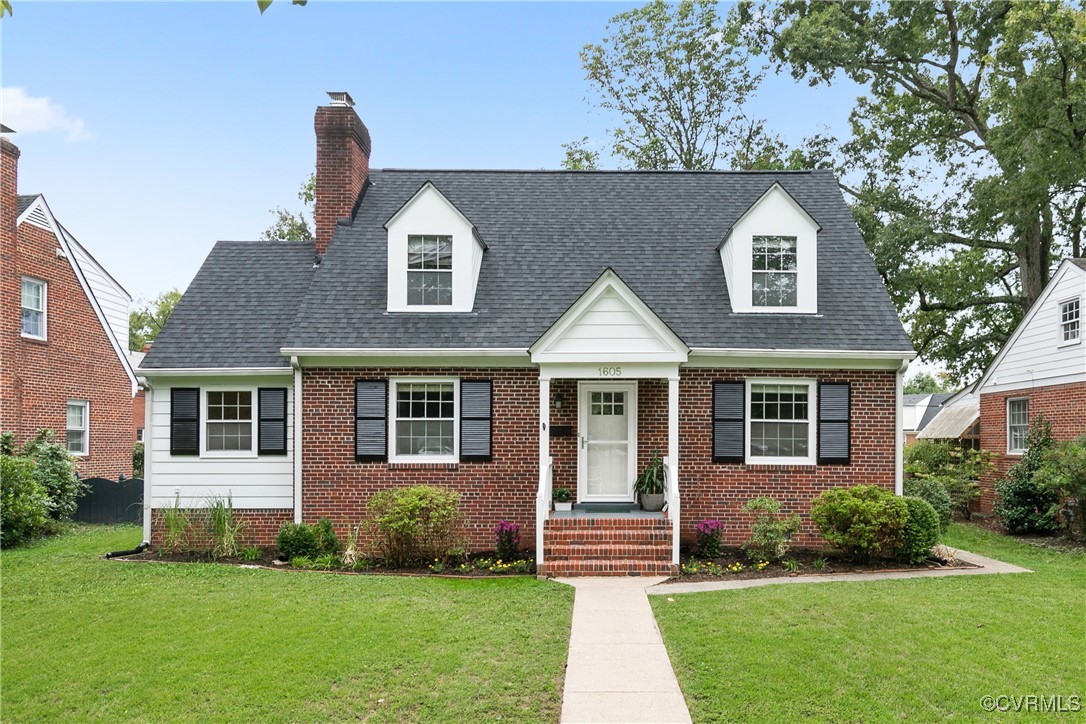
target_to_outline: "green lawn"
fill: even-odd
[[[694,721],[795,720],[801,718],[841,721],[931,720],[937,718],[979,719],[992,716],[981,709],[981,696],[1024,695],[1078,697],[1086,711],[1086,556],[1041,549],[969,525],[954,525],[945,540],[950,545],[1034,569],[1036,573],[857,583],[795,585],[681,595],[649,597]]]
[[[0,719],[6,721],[60,718],[250,720],[504,721],[557,720],[560,705],[573,599],[573,589],[527,577],[475,580],[335,575],[254,570],[215,565],[125,563],[98,558],[107,551],[134,547],[141,532],[132,526],[92,527],[0,555],[2,594],[0,613]]]

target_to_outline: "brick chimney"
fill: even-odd
[[[2,245],[5,252],[13,251],[15,242],[17,214],[17,173],[20,151],[17,146],[5,137],[0,136],[0,235],[2,235]]]
[[[355,111],[353,100],[347,92],[329,92],[330,105],[317,108],[314,123],[317,143],[315,197],[315,237],[317,254],[326,254],[338,219],[350,217],[368,176],[371,147],[370,133]]]

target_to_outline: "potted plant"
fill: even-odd
[[[553,494],[554,506],[555,511],[571,511],[572,505],[571,499],[572,495],[569,489],[562,487],[554,488]]]
[[[665,483],[663,463],[658,450],[654,450],[652,458],[642,473],[635,479],[634,490],[640,499],[641,509],[648,511],[661,511],[664,506],[664,499]]]

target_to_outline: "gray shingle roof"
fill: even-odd
[[[215,245],[140,366],[142,370],[179,367],[284,367],[289,364],[279,351],[312,278],[315,251],[312,243],[273,241],[242,242],[222,241]]]
[[[286,341],[288,347],[416,348],[497,347],[528,348],[609,266],[691,347],[912,351],[911,346],[834,178],[829,172],[618,172],[442,171],[375,169],[353,224],[339,227]],[[386,221],[429,180],[474,224],[489,247],[484,256],[473,313],[460,315],[386,314]],[[733,314],[716,246],[730,227],[774,182],[779,182],[823,228],[819,234],[818,315]]]
[[[1082,269],[1086,270],[1086,258],[1071,258],[1071,262]]]
[[[938,414],[943,403],[955,394],[953,393],[937,393],[932,395],[924,414],[916,428],[917,431],[923,430]]]
[[[33,194],[29,195],[17,195],[17,206],[16,217],[21,216],[32,203],[38,198],[39,194]]]

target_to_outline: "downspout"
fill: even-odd
[[[290,361],[293,372],[293,409],[292,413],[293,435],[293,445],[294,523],[302,523],[302,427],[301,423],[302,411],[302,372],[298,356],[292,356]]]
[[[151,539],[152,507],[152,463],[154,455],[153,447],[155,438],[152,427],[154,400],[154,386],[145,378],[139,378],[139,384],[146,390],[145,401],[144,438],[143,529],[143,546],[149,546]]]
[[[895,430],[895,493],[899,496],[903,495],[903,449],[904,445],[903,424],[903,384],[904,376],[909,364],[908,359],[903,359],[896,373],[895,396],[895,409],[896,413]]]

